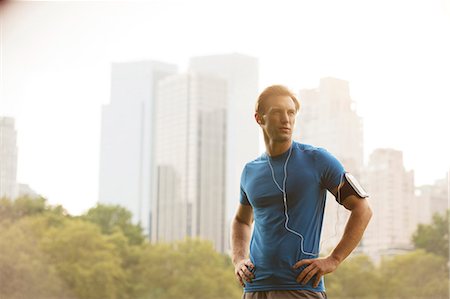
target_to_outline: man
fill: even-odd
[[[326,150],[292,141],[292,137],[296,116],[301,106],[295,96],[285,86],[275,85],[267,88],[261,93],[256,104],[255,120],[263,130],[266,152],[255,160],[246,164],[241,177],[241,198],[236,214],[232,222],[231,233],[232,260],[235,267],[235,276],[244,288],[243,298],[251,299],[304,298],[326,298],[323,276],[336,270],[339,265],[357,246],[371,217],[372,213],[367,201],[365,192],[351,175],[345,172],[343,166]],[[333,194],[338,202],[351,212],[341,240],[328,257],[319,258],[319,245],[327,190]],[[252,234],[253,220],[254,229]]]

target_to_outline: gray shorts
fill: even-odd
[[[245,292],[242,298],[245,299],[327,299],[327,296],[325,292],[318,292],[307,290],[276,290],[274,291],[267,291],[249,292]]]

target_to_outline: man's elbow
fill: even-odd
[[[359,216],[359,218],[364,219],[368,222],[371,218],[373,214],[372,210],[367,200],[368,199],[360,199],[353,201],[351,206],[350,207],[351,212]]]
[[[234,217],[231,222],[231,227],[232,229],[240,224],[238,219],[235,217]]]
[[[232,227],[244,227],[246,226],[251,227],[252,222],[251,219],[244,219],[237,216],[235,216],[232,220],[232,224],[231,222]]]
[[[364,204],[360,206],[360,212],[364,219],[366,219],[368,223],[372,217],[373,213],[373,212],[370,206],[367,201],[366,199]]]

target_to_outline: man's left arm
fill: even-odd
[[[346,225],[342,238],[330,255],[324,258],[310,259],[305,259],[297,262],[292,268],[296,269],[304,265],[308,265],[299,275],[297,278],[297,282],[305,284],[314,277],[313,287],[317,287],[323,275],[333,272],[339,265],[356,247],[360,241],[372,215],[372,212],[368,203],[367,199],[359,197],[355,195],[349,195],[342,202],[345,208],[351,211],[351,213]],[[337,188],[336,189],[331,193],[336,194]]]

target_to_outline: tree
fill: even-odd
[[[183,298],[188,299],[216,298],[217,299],[240,298],[242,295],[242,290],[234,278],[234,269],[228,256],[224,256],[216,252],[211,243],[206,241],[187,239],[187,240],[169,244],[156,244],[147,246],[139,264],[140,268],[137,272],[141,275],[141,286],[140,290],[142,298],[163,299]]]
[[[126,209],[118,205],[108,205],[98,204],[96,207],[92,208],[84,215],[81,218],[96,224],[100,227],[103,234],[113,234],[116,230],[120,230],[128,239],[130,244],[135,245],[144,243],[145,238],[141,227],[132,223],[132,214]]]
[[[68,216],[68,214],[64,208],[61,205],[55,206],[48,205],[47,201],[44,197],[36,198],[31,198],[27,196],[23,196],[13,200],[5,198],[0,198],[0,221],[9,220],[15,221],[24,217],[42,214],[47,213],[59,216]]]
[[[433,220],[431,224],[427,225],[421,224],[420,223],[417,229],[412,238],[414,246],[419,249],[423,249],[428,252],[433,253],[442,257],[446,259],[447,263],[449,260],[449,224],[450,210],[447,210],[444,216],[437,213],[433,216]]]
[[[383,259],[380,265],[380,276],[382,279],[379,285],[379,297],[383,298],[410,299],[408,298],[426,299],[430,298],[437,299],[449,299],[449,293],[448,286],[449,280],[447,266],[443,257],[428,253],[423,250],[418,250],[413,252],[389,258]]]
[[[242,291],[239,287],[234,277],[234,269],[224,256],[217,253],[214,248],[211,242],[194,239],[188,239],[184,242],[176,243],[174,248],[178,259],[176,264],[174,280],[172,278],[173,285],[169,290],[167,299],[172,298],[215,298],[219,299],[240,298]],[[187,296],[182,294],[190,294]]]
[[[330,298],[354,299],[365,298],[378,298],[376,293],[379,283],[379,278],[377,274],[377,270],[368,256],[362,255],[357,255],[347,260],[341,265],[340,265],[336,271],[326,276],[325,275],[325,280],[327,292]]]
[[[39,244],[40,237],[44,232],[46,228],[42,219],[27,217],[14,222],[9,222],[3,221],[0,227],[0,298],[5,299],[33,298],[38,299],[58,298],[65,299],[73,298],[65,289],[64,283],[60,278],[54,266],[49,263],[46,255],[37,244]]]
[[[48,230],[42,241],[42,248],[48,257],[50,262],[55,268],[59,276],[63,281],[67,289],[79,299],[99,299],[108,298],[115,299],[124,297],[125,290],[126,274],[121,264],[122,260],[119,253],[121,249],[116,247],[117,241],[108,236],[102,235],[100,229],[97,225],[81,220],[72,219],[66,222],[64,226],[60,227],[53,227]]]
[[[216,252],[210,242],[199,240],[188,240],[167,244],[150,244],[146,242],[140,227],[131,223],[131,214],[122,207],[99,205],[80,217],[72,217],[66,213],[62,207],[54,207],[47,204],[45,199],[33,200],[24,198],[18,201],[0,200],[0,298],[9,299],[35,298],[88,299],[106,298],[117,299],[139,298],[153,299],[194,298],[198,299],[207,298],[225,299],[241,297],[242,290],[234,278],[234,271],[229,257]]]

